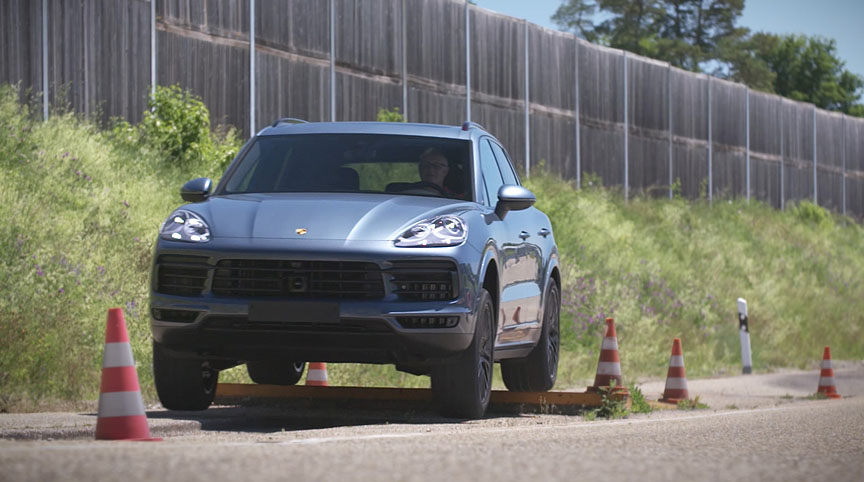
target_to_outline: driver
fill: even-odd
[[[436,185],[443,193],[451,194],[448,189],[444,186],[444,181],[449,171],[449,164],[447,159],[441,151],[435,148],[428,148],[420,156],[418,165],[421,182],[426,182]]]

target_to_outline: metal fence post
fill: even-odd
[[[670,63],[667,67],[667,97],[668,131],[668,195],[669,199],[673,199],[674,195],[673,190],[673,135],[672,131],[673,127],[672,119],[672,67]]]
[[[82,3],[82,20],[81,24],[82,30],[82,46],[83,67],[82,71],[83,77],[83,98],[84,118],[88,120],[90,116],[89,81],[89,72],[88,39],[90,35],[86,19],[88,18],[88,10],[87,5]]]
[[[628,76],[627,61],[627,51],[623,51],[623,87],[624,115],[623,117],[624,125],[624,193],[625,201],[629,200],[629,114]]]
[[[49,97],[48,74],[48,47],[47,43],[48,35],[48,21],[47,0],[42,0],[42,68],[43,120],[47,120],[49,116]]]
[[[470,2],[466,0],[464,8],[465,14],[465,44],[466,66],[466,121],[471,121],[471,64],[470,47],[471,43],[470,36]]]
[[[150,0],[151,6],[151,20],[150,24],[151,40],[150,44],[151,48],[151,57],[150,61],[151,65],[151,99],[155,98],[157,81],[157,54],[156,49],[157,45],[156,34],[156,0]]]
[[[525,141],[525,154],[526,178],[530,177],[530,91],[530,81],[529,68],[530,64],[529,53],[529,32],[527,19],[523,19],[525,40],[524,41],[525,59],[524,65],[525,75],[525,101],[524,105]]]
[[[708,78],[707,89],[707,123],[708,159],[708,168],[707,179],[708,183],[707,196],[710,204],[713,204],[713,157],[712,118],[712,78],[709,74]]]
[[[847,125],[847,117],[844,113],[842,116],[842,137],[841,135],[843,149],[841,154],[843,170],[842,187],[842,213],[844,217],[847,213],[846,189],[847,179],[847,141],[846,137]]]
[[[250,120],[250,137],[254,137],[256,130],[256,107],[255,103],[256,97],[255,89],[256,85],[255,40],[255,0],[250,0],[250,50],[249,92],[250,92],[249,102]]]
[[[401,35],[401,58],[402,94],[402,110],[403,118],[407,123],[408,119],[408,99],[407,76],[407,55],[406,50],[407,46],[406,19],[406,10],[405,6],[406,0],[401,0],[401,26],[402,30]]]
[[[336,98],[335,75],[335,21],[334,0],[329,0],[329,31],[330,53],[330,117],[331,122],[336,122],[336,106],[335,102]]]
[[[751,191],[751,169],[750,146],[750,88],[746,87],[746,97],[745,106],[746,116],[745,127],[746,131],[745,135],[746,141],[746,152],[745,156],[746,162],[746,198],[748,202],[750,201]]]
[[[780,106],[778,109],[778,113],[780,129],[780,209],[785,210],[785,182],[784,178],[785,176],[784,170],[785,158],[785,117],[782,111],[783,102],[781,99]]]
[[[579,97],[580,93],[579,88],[579,54],[580,42],[578,38],[574,36],[575,48],[575,112],[574,116],[575,124],[575,150],[576,172],[576,185],[577,189],[581,189],[581,146],[580,111]]]
[[[813,162],[813,202],[818,205],[818,190],[817,167],[817,124],[816,126],[817,118],[817,109],[815,105],[813,107],[813,132],[812,136]]]

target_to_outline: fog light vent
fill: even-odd
[[[194,322],[200,312],[198,311],[165,309],[152,308],[151,313],[154,319],[158,321],[185,323],[190,323]]]
[[[458,325],[459,321],[459,316],[413,316],[411,317],[400,317],[396,319],[402,327],[408,329],[422,329],[445,328],[452,328]]]

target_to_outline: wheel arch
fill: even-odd
[[[493,257],[489,257],[484,264],[482,275],[479,286],[487,291],[492,299],[494,311],[494,321],[497,326],[500,298],[500,284],[499,271],[497,262]]]
[[[541,309],[543,313],[545,313],[546,307],[546,294],[551,286],[551,283],[555,283],[559,293],[559,304],[563,294],[562,289],[563,291],[562,279],[557,254],[550,257],[547,266],[545,280],[543,284],[543,295],[541,299]]]

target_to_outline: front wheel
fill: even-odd
[[[179,358],[174,357],[160,344],[153,341],[153,359],[154,379],[157,392],[160,401],[165,408],[171,410],[205,410],[213,403],[218,378],[218,371],[211,368],[207,362],[199,360]]]
[[[536,346],[526,358],[503,360],[501,364],[502,378],[508,390],[520,392],[529,391],[548,391],[554,386],[557,376],[557,372],[560,350],[560,297],[557,284],[552,280],[544,302],[543,323],[540,338]]]
[[[488,292],[483,288],[478,299],[478,311],[474,335],[471,345],[460,355],[454,363],[438,366],[433,369],[431,379],[432,390],[438,404],[440,412],[444,415],[459,418],[476,419],[483,416],[488,405],[491,393],[493,366],[493,330],[495,326],[493,303]]]

